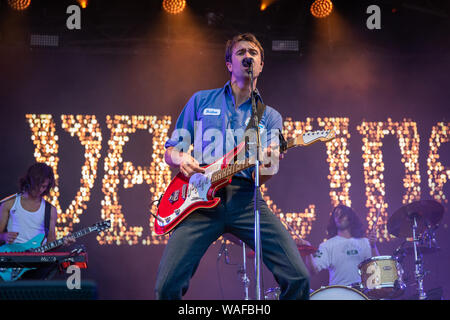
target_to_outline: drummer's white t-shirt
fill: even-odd
[[[317,251],[313,256],[313,261],[319,271],[326,269],[329,269],[329,285],[348,285],[362,281],[358,270],[358,264],[372,256],[370,244],[368,238],[346,238],[339,236],[335,236],[322,243]]]

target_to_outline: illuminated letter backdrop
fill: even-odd
[[[325,144],[327,149],[327,161],[329,164],[329,172],[328,179],[330,182],[330,192],[331,204],[333,207],[340,203],[351,206],[351,202],[349,197],[350,179],[348,172],[349,153],[347,140],[351,137],[348,131],[349,118],[317,118],[317,127],[313,128],[312,124],[315,118],[307,118],[306,122],[294,121],[290,118],[286,118],[284,123],[283,134],[286,139],[291,139],[308,131],[334,129],[337,136],[335,140]],[[289,213],[283,214],[279,208],[274,204],[268,195],[264,197],[272,211],[278,215],[282,221],[288,224],[291,228],[291,233],[303,238],[309,235],[311,231],[312,223],[316,218],[315,210],[316,206],[310,203],[303,213]],[[264,184],[261,188],[263,195],[268,192]]]
[[[363,122],[357,129],[363,137],[362,155],[364,162],[364,176],[366,188],[366,207],[370,210],[367,219],[370,230],[375,222],[377,226],[377,235],[380,241],[385,240],[389,240],[390,236],[387,230],[388,215],[386,209],[389,207],[385,200],[384,165],[382,151],[382,140],[386,135],[391,134],[397,137],[402,157],[401,160],[405,167],[405,174],[403,179],[404,191],[402,203],[406,204],[420,199],[420,182],[421,180],[419,168],[419,145],[420,139],[417,130],[417,126],[415,122],[406,119],[401,122],[393,122],[389,117],[387,122]],[[380,215],[377,222],[376,220],[378,210],[380,210]]]
[[[171,180],[171,170],[164,160],[164,145],[168,137],[168,131],[171,123],[170,116],[165,116],[161,119],[155,116],[139,116],[117,115],[112,118],[107,115],[106,123],[111,132],[111,137],[108,143],[108,151],[104,166],[105,172],[103,183],[104,200],[102,200],[102,219],[112,219],[112,230],[103,237],[98,238],[100,244],[110,244],[114,243],[118,245],[125,243],[131,245],[135,245],[143,234],[143,226],[128,227],[118,197],[118,185],[122,179],[124,188],[130,188],[137,184],[145,183],[149,185],[149,190],[152,195],[152,201],[158,200]],[[123,147],[129,140],[129,135],[135,133],[138,130],[146,130],[153,135],[153,153],[145,156],[151,161],[148,167],[135,166],[130,162],[124,162],[122,157]],[[149,213],[149,225],[152,235],[142,240],[142,245],[159,244],[164,238],[153,233],[153,226],[154,220]],[[157,205],[153,204],[150,209],[152,213],[156,214]]]
[[[97,164],[100,157],[101,143],[102,139],[100,127],[95,116],[83,115],[61,115],[62,128],[73,136],[77,135],[81,144],[85,149],[85,162],[81,170],[81,185],[74,199],[64,213],[59,205],[59,189],[57,185],[51,192],[48,199],[57,209],[58,214],[57,225],[57,238],[60,238],[73,230],[73,223],[79,223],[79,216],[87,208],[86,204],[90,199],[90,193],[97,176]],[[54,169],[56,184],[59,180],[58,167],[59,160],[58,155],[58,136],[56,135],[55,124],[51,115],[37,115],[27,114],[26,117],[28,121],[32,132],[31,139],[35,146],[34,156],[38,162],[45,162]]]
[[[110,230],[100,233],[97,239],[100,244],[123,244],[134,245],[140,243],[146,245],[167,243],[167,236],[157,236],[153,231],[154,218],[150,214],[156,214],[157,209],[155,201],[162,195],[171,179],[171,170],[164,160],[164,146],[172,122],[170,117],[114,115],[106,117],[106,124],[111,133],[104,162],[105,173],[101,183],[104,197],[101,201],[101,219],[111,219],[112,225]],[[362,136],[363,145],[362,151],[365,188],[367,197],[366,206],[369,211],[367,218],[369,227],[377,226],[378,237],[381,241],[390,239],[386,226],[388,218],[387,211],[388,205],[385,200],[384,166],[381,147],[383,138],[389,134],[395,135],[398,140],[405,171],[403,180],[404,190],[402,203],[406,204],[420,199],[419,140],[416,123],[410,120],[395,122],[388,118],[386,122],[363,122],[356,128]],[[58,210],[57,233],[58,238],[74,230],[72,225],[80,222],[79,216],[88,208],[86,204],[90,199],[90,192],[97,177],[97,166],[100,155],[102,139],[101,129],[95,115],[61,115],[61,127],[72,135],[76,135],[85,149],[84,157],[85,161],[81,169],[80,189],[67,209],[63,213],[58,200],[60,195],[58,185],[51,192],[48,199]],[[283,133],[288,140],[308,131],[323,129],[334,129],[338,138],[326,143],[326,160],[329,165],[330,200],[332,208],[340,203],[351,206],[349,191],[351,185],[348,171],[349,161],[348,141],[350,138],[348,118],[308,118],[302,122],[286,118]],[[58,164],[58,137],[52,115],[40,114],[27,114],[26,118],[31,129],[31,139],[35,147],[34,154],[36,161],[46,163],[52,167],[55,173],[56,182],[59,183]],[[439,122],[432,128],[429,141],[428,174],[428,184],[431,196],[438,201],[447,201],[443,191],[444,184],[450,179],[450,169],[439,162],[439,148],[441,144],[449,141],[450,123]],[[144,236],[144,226],[128,226],[118,196],[119,187],[131,188],[135,185],[144,183],[148,184],[152,202],[146,210],[148,214],[148,232]],[[267,188],[264,184],[261,189],[264,198],[273,212],[280,217],[282,222],[289,225],[293,235],[304,237],[310,234],[312,223],[316,218],[316,204],[310,204],[301,212],[284,213],[269,197]],[[136,166],[122,158],[124,145],[137,130],[146,130],[152,135],[153,151],[150,155],[143,155],[143,159],[149,162],[149,166]],[[380,210],[380,217],[376,222],[377,210]]]
[[[429,156],[427,160],[428,170],[428,183],[430,190],[430,195],[435,199],[440,202],[448,203],[448,201],[445,196],[443,192],[443,187],[446,182],[450,179],[450,167],[444,167],[441,162],[438,161],[439,157],[438,149],[442,143],[450,142],[449,130],[450,132],[450,123],[439,122],[436,126],[433,126],[429,142],[430,149],[429,150]]]

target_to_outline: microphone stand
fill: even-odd
[[[256,148],[255,171],[254,199],[254,205],[255,223],[254,227],[255,249],[255,265],[256,287],[256,300],[261,300],[261,250],[260,227],[260,213],[258,205],[259,199],[260,181],[259,183],[260,159],[260,150],[261,146],[259,124],[259,119],[258,118],[254,90],[253,63],[249,65],[250,84],[251,94],[252,112],[253,116],[251,120],[256,131]]]

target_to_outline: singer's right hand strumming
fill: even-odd
[[[201,168],[196,160],[191,156],[187,153],[178,151],[174,147],[170,147],[166,149],[165,157],[165,161],[172,167],[179,168],[181,173],[187,177],[191,177],[194,173],[204,173],[205,169]]]

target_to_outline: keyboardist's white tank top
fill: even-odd
[[[9,216],[7,228],[8,232],[18,232],[19,234],[13,243],[24,243],[30,240],[39,234],[45,234],[45,200],[43,199],[41,200],[41,204],[38,210],[34,212],[31,212],[24,209],[21,204],[21,196],[17,196],[15,202],[10,211]]]

